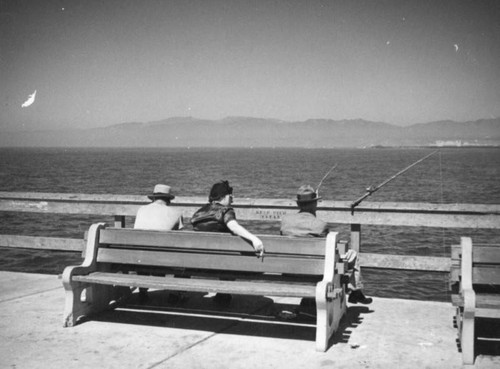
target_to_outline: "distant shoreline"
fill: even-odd
[[[360,120],[344,120],[340,121],[315,119],[299,122],[291,122],[285,123],[273,120],[243,117],[234,117],[216,121],[179,118],[170,118],[162,121],[146,123],[127,123],[95,129],[74,129],[50,131],[31,131],[4,133],[0,136],[0,147],[138,147],[181,147],[188,148],[211,147],[218,148],[222,147],[273,148],[283,147],[322,148],[412,147],[441,147],[500,146],[500,118],[461,123],[446,121],[412,125],[408,127],[399,127],[385,123]]]
[[[276,147],[268,146],[255,147],[245,146],[241,147],[235,146],[223,146],[219,147],[207,146],[195,146],[191,147],[173,146],[156,147],[150,146],[139,147],[117,146],[0,146],[0,150],[29,150],[33,149],[40,150],[121,150],[138,151],[145,150],[156,151],[167,150],[178,151],[201,150],[211,151],[218,150],[372,150],[397,149],[408,150],[431,149],[439,150],[440,149],[500,149],[500,145],[478,145],[456,146],[415,145],[389,146],[374,145],[376,146],[358,147],[316,147],[294,146],[280,146]]]
[[[500,148],[500,144],[495,144],[497,145],[464,145],[460,146],[456,145],[412,145],[394,146],[390,146],[378,145],[367,147],[366,148],[376,149],[393,148],[403,148],[407,149],[412,148],[429,148],[438,149],[445,148],[449,149],[450,148],[457,149],[480,148]]]

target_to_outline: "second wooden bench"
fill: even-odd
[[[452,247],[452,263],[451,274],[452,302],[456,309],[456,316],[455,316],[464,364],[473,364],[475,359],[475,347],[477,335],[475,328],[475,318],[484,318],[500,319],[500,245],[473,245],[470,237],[462,237],[460,246]]]

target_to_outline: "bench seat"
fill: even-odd
[[[246,281],[238,280],[234,281],[194,278],[186,278],[164,277],[140,275],[95,272],[85,276],[76,276],[72,279],[79,282],[94,283],[117,286],[143,287],[155,289],[178,291],[187,291],[194,292],[198,291],[215,292],[220,292],[236,294],[267,296],[306,297],[314,298],[316,294],[316,286],[296,283],[293,284],[287,283],[256,281]]]

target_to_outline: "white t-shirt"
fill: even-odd
[[[137,213],[135,221],[134,228],[152,230],[165,230],[182,229],[183,227],[181,214],[176,210],[159,201],[140,207]]]

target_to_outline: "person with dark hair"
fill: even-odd
[[[329,231],[328,224],[316,217],[317,204],[319,199],[315,190],[309,185],[304,185],[299,188],[296,201],[300,212],[286,215],[282,218],[280,234],[285,235],[299,237],[325,237]],[[343,259],[347,261],[350,269],[354,270],[348,286],[350,293],[348,301],[354,303],[370,304],[373,298],[367,297],[363,294],[361,275],[358,256],[355,250],[350,249],[345,255],[342,255]],[[305,299],[304,304],[311,303]]]
[[[233,201],[233,189],[227,180],[216,182],[212,187],[209,196],[209,202],[194,213],[191,219],[191,223],[195,231],[216,232],[229,232],[249,241],[250,241],[258,257],[264,257],[264,246],[261,240],[247,230],[237,222],[235,212],[231,205]],[[228,305],[232,298],[230,294],[217,293],[214,298],[214,301],[222,305]]]

